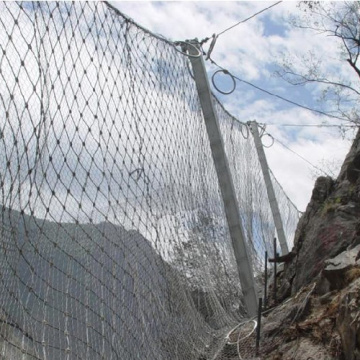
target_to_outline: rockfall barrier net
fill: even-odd
[[[209,144],[195,84],[189,71],[188,59],[166,40],[151,34],[104,3],[66,2],[0,2],[0,11],[0,356],[4,359],[130,359],[209,359],[215,357],[224,341],[226,333],[246,315],[235,261]],[[263,185],[251,184],[260,175],[243,159],[257,156],[238,123],[221,116],[234,179],[242,201],[240,206],[255,267],[260,271],[263,250],[274,233],[271,219],[258,210],[266,200]],[[238,139],[242,143],[239,152],[232,153]]]
[[[279,205],[280,213],[288,246],[289,251],[293,248],[294,244],[295,231],[299,220],[302,214],[296,207],[292,201],[288,197],[284,191],[281,185],[277,180],[270,169],[270,174],[276,198]]]
[[[264,268],[264,261],[265,251],[268,251],[270,257],[273,257],[273,238],[277,236],[275,226],[267,193],[266,186],[253,137],[249,125],[240,121],[227,112],[218,100],[214,96],[214,101],[219,119],[220,126],[226,152],[234,184],[241,218],[248,249],[251,254],[255,276],[260,275]],[[288,197],[270,170],[271,179],[278,204],[281,218],[289,250],[293,248],[293,241],[297,224],[301,214]]]

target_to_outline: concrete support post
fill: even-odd
[[[197,89],[199,96],[210,144],[219,184],[223,200],[233,248],[237,264],[239,276],[246,306],[249,316],[255,316],[257,312],[257,306],[258,302],[252,265],[247,249],[234,187],[225,151],[222,137],[220,131],[218,119],[213,102],[209,83],[204,63],[203,56],[197,57],[190,57],[191,62]],[[189,46],[188,50],[190,54],[195,55],[197,43],[193,42],[194,46]]]
[[[282,221],[277,200],[275,194],[272,182],[270,176],[269,168],[258,129],[258,125],[256,121],[251,121],[250,123],[251,131],[253,135],[256,148],[258,156],[266,186],[269,201],[279,241],[281,249],[282,255],[286,255],[289,251],[286,239]]]

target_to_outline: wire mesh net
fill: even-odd
[[[246,241],[252,258],[255,271],[260,272],[263,267],[264,261],[265,251],[271,249],[271,244],[275,233],[275,229],[269,205],[267,198],[266,189],[252,136],[249,132],[247,125],[241,123],[226,112],[217,101],[217,112],[219,116],[220,125],[226,151],[233,179]]]
[[[207,135],[195,85],[188,68],[187,58],[165,40],[152,35],[104,3],[34,2],[15,3],[0,2],[0,37],[0,207],[0,354],[5,359],[202,359],[214,357],[225,342],[225,333],[245,316],[239,279]],[[260,248],[266,246],[266,240],[256,240],[272,229],[271,220],[256,210],[251,181],[258,176],[246,161],[234,161],[240,156],[249,157],[253,145],[242,137],[242,129],[237,123],[224,121],[225,142],[231,149],[239,138],[243,143],[242,154],[231,154],[238,191],[250,205],[241,207],[248,243],[253,249],[254,262],[259,263]],[[261,220],[265,225],[258,229]]]
[[[288,197],[280,184],[270,169],[270,175],[274,190],[277,201],[278,202],[283,225],[289,251],[293,248],[294,244],[294,240],[296,228],[299,220],[302,214]]]
[[[234,182],[244,233],[251,256],[255,273],[260,276],[264,268],[265,251],[273,255],[273,239],[276,234],[275,226],[267,193],[266,186],[253,137],[247,124],[241,122],[226,111],[219,101],[214,97],[222,134],[231,172]],[[283,189],[270,170],[271,178],[281,217],[289,250],[293,247],[293,240],[300,213],[296,207],[286,195]]]
[[[196,92],[183,56],[165,42],[150,35],[102,3],[50,3],[1,3],[1,19],[0,44],[2,53],[0,86],[2,115],[1,128],[1,263],[2,355],[7,358],[23,353],[29,358],[52,359],[120,359],[194,359],[203,352],[220,330],[242,316],[241,294],[215,173]]]

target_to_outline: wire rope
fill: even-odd
[[[227,28],[220,32],[217,36],[218,37],[228,31],[239,25],[244,23],[257,16],[275,6],[281,3],[283,1],[277,1],[279,2],[275,3],[268,7],[261,10],[247,18],[243,20],[242,20],[235,24]]]
[[[285,148],[294,154],[307,163],[317,170],[324,174],[325,175],[329,177],[332,177],[328,173],[317,166],[313,164],[308,160],[290,148],[282,142],[279,140],[273,137],[275,141],[276,141],[280,144]]]

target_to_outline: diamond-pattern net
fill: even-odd
[[[275,177],[270,169],[270,174],[275,194],[279,207],[283,225],[286,238],[288,245],[289,251],[293,248],[294,244],[295,231],[299,220],[302,214],[296,207],[292,201],[288,197],[283,189],[281,185]]]
[[[142,359],[204,359],[214,357],[225,341],[225,334],[245,316],[240,285],[214,166],[195,84],[189,72],[187,57],[177,51],[169,42],[146,31],[104,3],[66,2],[0,2],[0,225],[0,356],[5,359]],[[271,220],[260,218],[255,211],[243,214],[245,224],[255,214],[254,222]],[[234,126],[229,145],[233,145],[242,130]],[[234,165],[240,174],[248,171],[241,161]],[[250,234],[246,240],[256,250],[252,253],[256,258],[259,245],[252,245]],[[240,191],[250,197],[252,189],[243,189],[239,182]]]
[[[226,153],[228,158],[230,170],[233,178],[239,208],[245,236],[252,259],[255,274],[260,275],[264,269],[264,261],[265,251],[268,251],[269,256],[273,257],[273,238],[278,236],[277,235],[264,180],[253,137],[247,124],[241,122],[226,111],[219,101],[214,96],[214,101],[218,115]],[[294,236],[298,220],[301,214],[293,203],[289,200],[281,186],[270,170],[271,178],[281,217],[289,250],[292,250]]]

